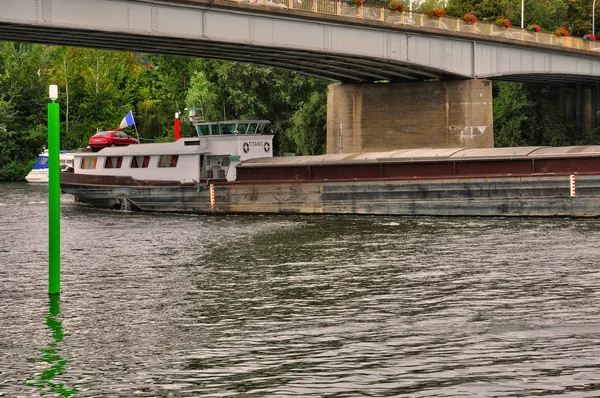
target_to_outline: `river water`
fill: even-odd
[[[517,397],[567,395],[577,397],[600,396],[600,224],[599,220],[337,216],[204,216],[107,211],[75,203],[70,195],[62,195],[62,293],[59,301],[50,301],[47,292],[47,187],[12,182],[0,185],[0,396],[153,397],[238,396],[313,397],[405,396],[410,397]]]

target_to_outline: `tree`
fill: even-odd
[[[559,105],[551,92],[547,92],[543,85],[506,82],[498,82],[497,87],[497,94],[494,100],[494,126],[495,146],[500,147],[542,145],[554,146],[573,145],[589,140],[587,136],[577,133],[575,122],[569,119],[560,112],[556,111]]]
[[[278,153],[289,152],[311,154],[324,152],[324,143],[326,139],[326,110],[327,86],[329,81],[272,68],[240,63],[205,60],[196,60],[193,65],[196,71],[192,76],[191,85],[186,102],[187,107],[202,107],[207,122],[226,119],[266,119],[271,121]]]
[[[47,91],[42,88],[47,87],[45,79],[41,71],[45,59],[43,46],[30,44],[0,43],[1,50],[0,57],[0,180],[18,180],[23,178],[33,165],[33,162],[46,142],[46,137],[38,126],[45,123],[46,113]]]
[[[533,103],[528,100],[526,92],[520,83],[500,82],[497,85],[497,94],[493,102],[494,128],[494,147],[505,147],[522,146],[527,144],[529,138],[525,129],[530,114],[532,114]]]
[[[326,132],[327,112],[327,95],[326,91],[316,91],[311,94],[307,100],[299,103],[299,108],[292,114],[291,119],[290,128],[285,131],[285,135],[295,145],[295,152],[304,155],[311,155],[322,154],[326,152],[326,135],[322,132]]]

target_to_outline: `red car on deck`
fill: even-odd
[[[120,131],[102,131],[97,133],[89,139],[89,145],[93,151],[97,151],[103,148],[111,146],[122,146],[139,143],[140,142],[136,139],[127,135],[127,134]]]

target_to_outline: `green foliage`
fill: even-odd
[[[295,73],[247,64],[206,60],[197,60],[194,64],[196,71],[192,76],[186,100],[186,107],[201,107],[206,121],[214,121],[228,119],[266,119],[272,122],[271,130],[275,133],[276,153],[290,152],[306,154],[323,153],[326,134],[326,114],[327,86],[331,82],[315,78],[303,76]]]
[[[299,103],[299,109],[291,116],[291,127],[284,133],[295,146],[298,153],[304,155],[312,155],[325,153],[326,149],[326,134],[321,133],[326,130],[327,106],[327,92],[314,91],[310,96],[307,101]]]
[[[441,0],[425,0],[419,3],[414,2],[413,5],[413,10],[418,12],[427,13],[428,10],[435,9],[439,9],[446,10],[446,5],[445,1]]]
[[[584,144],[591,144],[595,138],[593,135],[578,133],[574,121],[570,120],[558,111],[560,105],[557,101],[558,96],[551,92],[547,92],[544,86],[532,84],[527,85],[519,83],[501,82],[497,84],[497,93],[494,103],[494,126],[495,146],[499,147],[522,146],[558,146]]]
[[[39,68],[44,63],[44,48],[38,45],[7,43],[0,43],[1,50],[0,57],[0,180],[21,180],[29,171],[33,165],[38,154],[45,143],[45,137],[39,128],[40,124],[45,122],[46,114],[46,108],[42,98],[44,94],[39,86],[45,82]]]
[[[537,0],[533,1],[531,0],[526,3],[527,8],[525,13],[526,17],[526,23],[534,23],[539,25],[543,30],[552,31],[556,29],[557,27],[570,25],[567,18],[567,13],[569,6],[566,0],[547,0],[541,1]]]
[[[184,107],[202,107],[206,120],[237,119],[267,119],[272,121],[271,129],[275,134],[275,150],[279,152],[320,153],[324,151],[326,131],[326,97],[328,81],[254,65],[155,55],[125,53],[90,49],[0,42],[0,176],[0,180],[23,180],[46,143],[48,84],[59,85],[59,101],[61,105],[61,148],[75,149],[87,146],[89,137],[99,130],[111,130],[116,128],[126,113],[132,109],[140,137],[151,140],[164,141],[173,138],[173,119],[176,112],[184,113]],[[182,123],[182,136],[189,136],[196,133],[190,124]],[[134,128],[130,127],[127,132],[136,135]]]
[[[0,181],[15,181],[24,179],[25,175],[31,170],[46,139],[46,135],[44,129],[36,128],[28,132],[19,133],[7,130],[6,125],[0,124]],[[32,157],[30,154],[36,154]]]
[[[501,147],[521,146],[526,144],[527,140],[524,136],[526,124],[528,120],[528,115],[532,113],[533,103],[528,100],[526,92],[522,89],[522,85],[518,83],[502,82],[497,83],[498,91],[493,103],[494,127],[494,147]]]
[[[557,25],[555,28],[558,26],[564,26],[568,28],[572,35],[577,36],[583,36],[584,34],[592,32],[592,4],[593,0],[581,0],[577,1],[567,1],[568,8],[566,14],[565,22]],[[598,26],[600,10],[600,4],[596,4],[596,28],[598,31]]]

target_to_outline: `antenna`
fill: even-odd
[[[185,108],[184,111],[188,111],[188,118],[191,123],[197,123],[204,122],[204,119],[203,110],[200,106],[200,108],[195,107],[191,107],[189,108]],[[197,111],[201,112],[201,116],[197,116]]]

